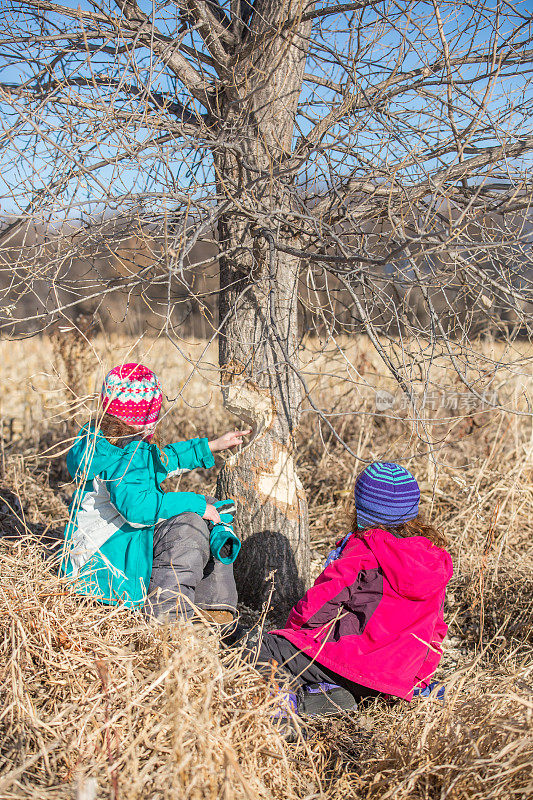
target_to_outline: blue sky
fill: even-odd
[[[65,212],[73,216],[93,214],[98,210],[104,186],[110,186],[117,199],[148,192],[169,196],[171,205],[178,195],[189,192],[208,202],[213,193],[211,160],[208,152],[200,153],[193,142],[180,145],[173,154],[170,166],[164,167],[154,150],[152,157],[148,153],[140,169],[134,160],[100,170],[99,180],[73,181],[63,193],[63,202],[72,201],[72,207]],[[64,125],[55,131],[60,116],[51,111],[42,113],[49,128],[50,142],[34,138],[31,122],[27,122],[15,140],[0,151],[0,200],[2,213],[15,213],[25,206],[36,189],[46,190],[55,179],[50,153],[56,143],[65,148],[64,165],[72,154],[88,165],[118,152],[120,142],[116,135],[101,138],[98,148],[80,145],[77,151],[71,147]],[[364,126],[350,139],[352,151],[315,155],[308,163],[309,174],[315,173],[318,185],[325,185],[330,177],[330,160],[335,157],[335,172],[342,174],[359,166],[364,175],[365,157],[369,171],[401,158],[415,145],[420,133],[433,127],[432,136],[439,136],[432,115],[446,99],[434,88],[435,98],[413,94],[406,96],[401,107],[393,103],[390,108],[400,115],[401,131],[386,138],[388,114],[378,112],[364,120]],[[367,59],[359,60],[357,84],[363,91],[388,73],[382,67],[398,49],[402,31],[394,29],[393,7],[390,17]],[[440,3],[452,59],[470,43],[474,51],[484,43],[488,23],[477,19],[478,27],[473,38],[462,31],[471,13],[468,6],[455,3]],[[21,43],[9,62],[0,60],[0,81],[13,84],[32,77],[37,47]],[[300,131],[307,134],[315,119],[325,112],[332,94],[322,88],[318,98],[306,87],[301,95],[306,114],[297,120]],[[175,94],[179,88],[165,70],[154,77],[149,52],[138,51],[136,64],[142,79],[150,80],[153,89]],[[425,32],[425,39],[420,46],[424,52],[407,51],[401,67],[404,71],[418,65],[421,57],[431,61],[438,35],[433,21]],[[349,39],[345,31],[334,32],[325,28],[315,39],[320,45],[335,46],[348,57]],[[331,63],[325,68],[314,61],[311,53],[308,62],[308,71],[322,74],[335,81],[346,81],[346,71]],[[122,60],[120,69],[114,73],[114,58],[104,54],[98,57],[98,69],[119,77],[132,69]],[[127,139],[130,148],[152,136],[150,128],[138,126]],[[425,164],[423,170],[416,164],[402,172],[403,179],[417,181],[425,169],[436,167],[436,162]],[[520,97],[522,79],[510,77],[506,81],[507,96],[517,101]],[[76,76],[90,74],[83,56],[68,64],[69,75]],[[494,95],[489,104],[486,120],[505,111],[505,100]],[[508,112],[505,125],[532,129],[522,114]],[[175,22],[163,12],[158,19],[159,30],[175,36]],[[455,120],[459,129],[466,127],[473,105],[466,97],[463,117]],[[65,6],[90,10],[92,5],[85,0],[65,0]],[[478,147],[497,143],[492,132],[475,140]],[[3,1],[2,10],[4,24],[9,20],[10,8],[20,5]],[[373,11],[367,14],[368,26],[378,30],[379,22]],[[430,12],[431,8],[426,2],[413,5],[416,13]],[[6,106],[0,106],[5,131],[12,121],[6,114]],[[444,115],[442,137],[451,135]],[[141,1],[141,6],[150,14],[153,4]],[[500,33],[502,39],[509,24],[503,20]],[[72,33],[77,23],[67,20],[66,26]],[[467,72],[473,79],[478,68],[472,65]],[[533,3],[528,1],[521,9],[533,8]],[[405,24],[405,15],[398,18],[398,24]],[[443,164],[453,156],[443,157]]]

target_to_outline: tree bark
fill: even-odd
[[[257,609],[270,593],[269,576],[273,573],[274,588],[273,603],[279,613],[285,613],[307,587],[309,567],[309,543],[307,505],[304,491],[296,471],[294,457],[296,431],[300,420],[302,389],[296,372],[298,345],[297,292],[299,259],[275,250],[274,240],[291,242],[280,220],[291,213],[291,194],[272,174],[290,152],[297,104],[301,91],[310,23],[300,24],[284,36],[269,35],[299,3],[268,0],[255,9],[256,28],[251,35],[264,38],[266,45],[236,80],[236,91],[247,98],[241,103],[229,102],[225,121],[229,131],[239,131],[239,157],[225,150],[215,154],[219,197],[237,195],[243,213],[223,215],[219,223],[220,260],[219,353],[225,407],[253,428],[253,441],[238,454],[228,459],[219,477],[219,495],[233,497],[238,505],[236,529],[244,544],[235,568],[240,600]]]
[[[253,428],[253,440],[242,452],[229,458],[220,474],[218,488],[220,495],[233,497],[238,504],[237,532],[244,541],[236,572],[240,600],[256,608],[265,600],[269,590],[268,576],[274,571],[274,604],[283,614],[305,590],[309,567],[309,545],[306,498],[294,464],[295,434],[299,422],[302,396],[299,381],[287,361],[295,363],[297,344],[297,260],[290,257],[265,258],[265,242],[254,241],[249,232],[244,234],[245,248],[252,251],[256,260],[272,266],[271,275],[256,276],[242,273],[242,255],[237,266],[228,256],[221,259],[221,284],[220,315],[227,318],[221,333],[219,349],[225,407]],[[220,226],[225,246],[235,242],[238,225],[223,221]]]

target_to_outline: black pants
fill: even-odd
[[[172,621],[178,618],[190,618],[194,613],[194,606],[204,609],[236,612],[237,594],[232,565],[224,564],[212,557],[209,545],[209,532],[206,522],[196,513],[184,513],[157,524],[154,531],[153,562],[151,577],[144,609],[146,615],[162,621]]]
[[[277,662],[278,679],[289,679],[292,688],[296,690],[310,684],[327,683],[337,684],[348,690],[357,701],[368,698],[379,696],[379,692],[354,682],[321,665],[302,652],[297,646],[283,637],[268,633],[264,636],[259,649],[256,653],[257,657],[256,668],[267,678],[272,677],[272,660]]]

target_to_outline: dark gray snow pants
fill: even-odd
[[[173,621],[177,618],[190,618],[194,613],[194,606],[206,610],[236,611],[237,595],[232,565],[223,564],[212,557],[209,545],[209,530],[205,520],[195,513],[184,513],[159,523],[155,526],[154,535],[152,572],[143,613],[162,621]]]
[[[347,689],[357,701],[379,696],[380,692],[374,690],[350,680],[323,666],[305,654],[293,643],[281,636],[274,634],[266,633],[257,649],[248,651],[258,660],[255,665],[258,670],[266,679],[270,679],[277,671],[280,678],[288,678],[294,690],[309,684],[333,683]],[[273,661],[277,665],[273,669]]]

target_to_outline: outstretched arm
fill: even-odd
[[[178,442],[170,444],[163,448],[163,452],[166,456],[168,460],[167,465],[167,473],[166,478],[201,467],[206,468],[210,468],[214,466],[214,459],[207,438],[196,438],[190,440]]]
[[[242,443],[242,438],[251,433],[251,430],[238,431],[234,430],[226,433],[216,439],[209,441],[205,438],[198,438],[174,443],[166,446],[163,450],[168,459],[167,470],[167,478],[199,467],[210,468],[214,466],[213,453],[232,448]]]

